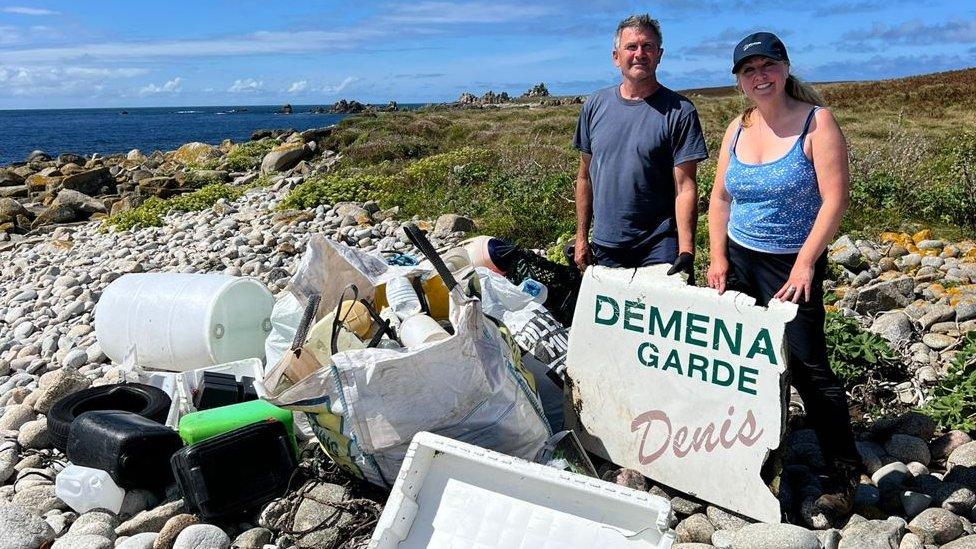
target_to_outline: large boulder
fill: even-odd
[[[27,185],[19,185],[15,186],[10,186],[4,187],[0,186],[0,198],[7,198],[28,197],[29,193],[29,189]]]
[[[78,215],[72,206],[65,204],[55,204],[53,203],[39,214],[32,223],[32,227],[35,228],[46,225],[62,223],[69,223],[77,220]]]
[[[882,281],[862,287],[856,295],[853,309],[863,315],[873,315],[878,312],[902,308],[910,304],[914,299],[915,281],[908,276],[895,279]]]
[[[183,145],[176,150],[173,154],[173,159],[177,162],[185,166],[201,166],[208,161],[219,157],[221,152],[215,147],[206,143],[196,142],[192,142]]]
[[[17,223],[17,216],[23,216],[29,218],[33,217],[30,211],[13,198],[0,198],[0,224],[7,223]]]
[[[307,151],[304,143],[294,141],[284,143],[275,147],[264,156],[261,165],[261,172],[265,174],[287,170],[295,165],[306,155]]]
[[[29,176],[24,180],[29,193],[40,193],[45,191],[54,190],[60,187],[63,178],[60,176],[47,176],[39,174],[34,174]]]
[[[443,214],[437,218],[433,234],[436,236],[444,236],[454,232],[469,232],[475,230],[476,226],[474,221],[466,217],[455,214]]]
[[[12,170],[6,169],[0,169],[0,187],[6,187],[23,185],[25,179]]]
[[[203,170],[201,169],[182,174],[182,178],[186,183],[199,186],[215,183],[222,183],[229,180],[229,175],[227,171],[219,170]]]
[[[77,191],[66,188],[60,191],[52,203],[52,206],[62,204],[70,206],[80,217],[89,216],[95,213],[106,213],[107,211],[103,202],[90,196]]]
[[[74,190],[87,195],[92,196],[100,194],[107,194],[113,191],[115,185],[115,181],[108,167],[103,167],[85,171],[64,177],[61,183],[60,188]]]
[[[172,177],[162,176],[139,180],[138,185],[138,191],[141,196],[157,196],[161,198],[167,198],[183,192],[186,190],[181,183]]]
[[[910,318],[903,311],[891,311],[878,316],[867,330],[881,336],[889,342],[894,344],[908,339],[914,332],[913,326]]]

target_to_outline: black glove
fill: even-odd
[[[682,252],[677,257],[667,275],[673,275],[680,272],[685,272],[688,276],[687,281],[689,285],[694,285],[695,280],[694,271],[694,257],[692,253],[688,252]]]

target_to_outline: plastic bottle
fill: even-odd
[[[79,513],[84,513],[92,509],[101,508],[117,513],[120,511],[125,494],[124,490],[116,485],[107,471],[70,464],[57,475],[55,482],[55,495]]]
[[[405,319],[401,325],[399,335],[404,347],[411,348],[423,344],[441,340],[450,337],[447,331],[439,325],[437,321],[426,315],[418,314]]]
[[[390,306],[400,319],[404,320],[410,317],[421,313],[422,307],[419,298],[409,280],[405,277],[395,277],[386,282],[386,298]]]
[[[532,300],[538,303],[544,303],[547,297],[547,287],[542,283],[530,278],[525,278],[519,287],[520,290],[529,295],[534,299]]]

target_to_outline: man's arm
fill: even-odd
[[[588,265],[592,264],[592,259],[589,247],[589,233],[592,216],[592,185],[589,174],[589,167],[592,156],[586,153],[581,153],[579,167],[575,186],[576,224],[575,254],[574,259],[579,271],[584,271]]]
[[[676,226],[678,234],[678,254],[687,253],[694,254],[695,246],[695,236],[697,225],[697,187],[696,180],[697,160],[682,163],[674,167],[675,195],[675,208]]]

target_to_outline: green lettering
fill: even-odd
[[[722,319],[716,318],[715,320],[712,346],[713,350],[718,350],[720,345],[720,334],[724,339],[729,348],[730,352],[738,356],[741,352],[742,328],[742,324],[737,322],[735,326],[736,333],[733,339],[725,323]]]
[[[596,295],[595,316],[594,321],[598,324],[609,325],[613,325],[619,320],[620,312],[618,303],[611,297],[600,295]],[[607,318],[601,318],[600,313],[602,304],[607,304],[611,310],[611,316]]]
[[[662,338],[668,337],[673,328],[674,332],[673,340],[679,341],[680,335],[681,315],[680,311],[673,311],[665,327],[660,312],[656,306],[650,306],[648,333],[656,336],[658,331]]]
[[[688,377],[692,378],[692,372],[697,371],[701,372],[701,380],[707,382],[707,373],[708,359],[702,356],[690,352],[689,356]]]
[[[638,347],[637,353],[639,362],[645,366],[654,368],[658,368],[658,349],[653,343],[645,342]],[[650,356],[647,356],[647,351],[650,350]]]
[[[761,328],[757,335],[746,357],[750,359],[757,354],[762,354],[766,356],[770,363],[770,364],[775,365],[777,364],[770,335],[767,329]]]
[[[679,375],[683,375],[683,372],[679,356],[677,350],[672,350],[669,354],[661,371],[665,371],[671,368],[676,369]]]
[[[643,311],[644,303],[637,301],[625,301],[624,312],[624,320],[623,327],[624,329],[637,332],[642,333],[644,329],[639,325],[631,324],[630,321],[634,320],[639,322],[643,322]]]
[[[759,373],[757,369],[744,366],[740,366],[739,371],[739,377],[738,390],[747,394],[756,395],[757,393],[754,387],[757,380],[755,376]],[[753,388],[746,387],[747,383],[752,384]]]
[[[721,360],[713,360],[711,382],[717,385],[726,387],[731,385],[735,376],[735,371],[731,364]],[[720,379],[719,372],[720,367],[727,373],[725,379]]]
[[[707,316],[694,313],[688,313],[685,333],[685,340],[687,343],[701,347],[707,347],[707,341],[693,338],[693,334],[706,334],[709,317]],[[705,323],[701,325],[697,323]]]

